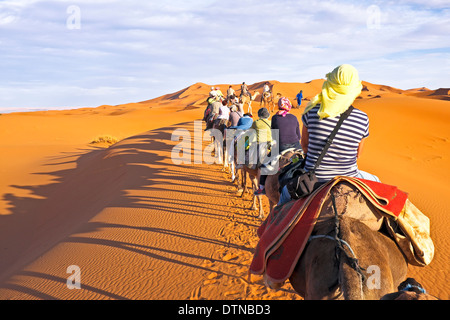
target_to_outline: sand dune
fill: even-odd
[[[419,89],[408,90],[407,89],[406,94],[417,97],[434,99],[443,100],[450,100],[450,88],[440,88],[435,90],[431,90],[426,88],[421,88]]]
[[[122,105],[70,110],[7,114],[0,115],[0,162],[0,299],[299,299],[287,283],[281,291],[269,290],[258,277],[247,282],[247,272],[257,240],[256,229],[260,222],[250,209],[250,195],[240,198],[235,193],[236,188],[218,165],[194,164],[173,165],[170,152],[177,142],[170,139],[173,130],[185,128],[194,136],[194,121],[202,118],[206,97],[212,85],[197,83],[180,91],[150,100]],[[431,229],[436,248],[435,260],[426,268],[410,267],[409,274],[423,284],[429,292],[443,299],[449,299],[450,286],[446,281],[449,275],[448,208],[450,204],[449,180],[450,132],[448,125],[450,114],[448,89],[433,90],[422,88],[404,91],[396,88],[364,82],[364,90],[354,105],[369,114],[370,120],[370,135],[360,161],[360,168],[375,173],[386,183],[395,185],[409,193],[411,201],[431,219]],[[307,83],[285,83],[270,81],[274,92],[293,99],[301,89],[307,101],[320,91],[323,80],[314,80]],[[68,290],[66,283],[69,275],[66,268],[73,265],[80,266],[82,290]],[[91,143],[97,136],[113,136],[118,142],[113,145]],[[262,91],[263,81],[248,86],[251,92]],[[299,117],[306,102],[292,112]],[[258,110],[261,101],[257,98],[253,103],[253,110]],[[229,84],[220,84],[224,94]],[[239,92],[240,84],[233,84],[233,88]],[[264,201],[266,213],[269,204]]]

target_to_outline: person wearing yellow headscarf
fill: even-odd
[[[323,84],[321,92],[310,101],[305,109],[304,114],[309,111],[317,105],[320,104],[320,108],[318,112],[320,119],[327,118],[333,118],[341,114],[347,110],[353,102],[360,94],[363,87],[358,75],[358,71],[352,66],[348,64],[344,64],[337,67],[330,73],[326,75],[327,80]]]
[[[313,98],[307,106],[302,116],[303,127],[301,137],[301,144],[306,157],[304,168],[308,171],[312,170],[324,147],[328,138],[336,125],[340,117],[352,104],[362,91],[362,85],[357,70],[351,65],[345,64],[337,67],[332,72],[327,74],[327,79],[324,83],[321,92]],[[360,155],[364,140],[369,136],[369,119],[366,113],[354,107],[350,114],[338,131],[336,136],[315,173],[320,182],[326,182],[337,176],[348,176],[380,182],[378,177],[370,173],[358,169],[357,161]],[[278,206],[290,200],[290,196],[285,185],[282,190]]]
[[[360,94],[363,87],[356,69],[352,65],[344,64],[337,67],[331,72],[327,74],[321,92],[313,98],[307,106],[302,116],[303,127],[301,137],[302,148],[307,157],[303,168],[308,171],[313,170],[317,160],[320,156],[328,138],[339,120],[341,114],[346,111]],[[315,173],[320,182],[326,182],[337,176],[348,176],[380,182],[378,177],[370,173],[360,170],[357,163],[364,141],[369,135],[369,119],[366,113],[354,107],[350,114],[338,131],[336,136]],[[290,200],[290,196],[285,185],[282,190],[278,206]]]

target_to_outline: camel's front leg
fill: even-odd
[[[229,156],[228,149],[225,147],[223,151],[223,158],[224,158],[222,171],[225,172],[226,172],[226,169],[229,168],[230,165],[229,160]]]
[[[259,217],[257,218],[264,219],[264,211],[262,203],[262,198],[261,196],[257,196],[259,203]]]
[[[231,181],[233,184],[236,180],[237,175],[236,174],[235,164],[233,160],[231,160],[230,163],[231,180]]]
[[[242,190],[242,192],[241,197],[243,198],[245,193],[247,192],[247,174],[244,169],[240,169],[241,178],[242,184],[240,190]]]

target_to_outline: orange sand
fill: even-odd
[[[8,114],[0,116],[0,299],[299,299],[288,283],[280,291],[270,290],[264,286],[261,278],[253,276],[248,283],[247,272],[257,240],[256,229],[261,222],[251,210],[250,193],[239,199],[235,187],[219,165],[193,164],[174,165],[171,159],[171,150],[178,141],[171,141],[172,131],[184,127],[194,136],[193,121],[202,118],[209,85],[199,83],[178,92],[140,103],[75,110]],[[446,208],[450,207],[450,130],[448,124],[450,113],[448,89],[431,90],[424,88],[405,91],[385,86],[364,82],[365,89],[354,105],[368,113],[370,120],[370,135],[359,163],[361,169],[376,174],[386,183],[395,185],[409,193],[411,201],[431,219],[431,230],[437,253],[432,263],[425,268],[409,267],[409,274],[423,284],[428,292],[444,299],[449,299],[449,227]],[[304,106],[321,88],[322,80],[315,80],[308,83],[281,83],[273,80],[274,91],[293,99],[301,88],[306,99],[301,108],[292,110],[299,118]],[[68,290],[67,280],[71,275],[66,269],[74,264],[81,269],[81,289]],[[106,144],[90,144],[97,136],[114,136],[119,142],[110,147]],[[262,91],[262,82],[250,86],[251,92]],[[259,107],[259,97],[252,105],[255,112]],[[267,214],[268,204],[265,198],[264,205]],[[222,85],[222,91],[226,93],[227,85]]]

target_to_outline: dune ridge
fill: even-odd
[[[170,152],[177,141],[171,141],[172,131],[182,128],[188,130],[194,137],[193,122],[202,118],[207,96],[211,86],[219,86],[225,94],[228,84],[210,85],[199,82],[176,92],[145,101],[113,106],[106,105],[95,108],[4,114],[0,117],[0,151],[5,157],[0,158],[0,299],[298,299],[287,283],[280,292],[266,289],[260,278],[247,282],[246,271],[257,241],[256,228],[260,222],[249,209],[251,197],[237,198],[234,186],[218,165],[195,164],[173,165]],[[408,193],[411,201],[430,218],[437,256],[426,268],[409,267],[409,276],[415,277],[431,293],[443,299],[449,299],[450,285],[445,281],[449,274],[448,208],[450,204],[449,180],[450,134],[448,123],[450,116],[448,88],[433,90],[425,88],[404,90],[363,81],[364,89],[354,106],[366,112],[370,119],[370,135],[359,163],[361,169],[375,173],[386,183],[395,185]],[[305,99],[300,108],[291,110],[299,119],[306,102],[320,91],[323,80],[318,79],[305,83],[285,83],[269,80],[274,92],[293,99],[301,89]],[[82,272],[82,290],[68,290],[66,268],[71,265],[80,265]],[[117,137],[118,143],[93,145],[91,141],[100,136]],[[261,91],[265,81],[248,85],[251,92]],[[254,112],[260,107],[260,97],[252,103]],[[240,84],[231,84],[239,93]]]

